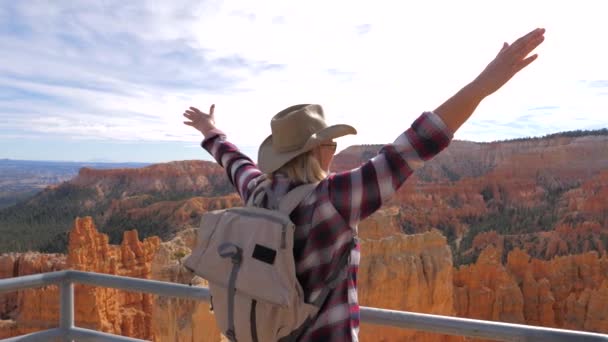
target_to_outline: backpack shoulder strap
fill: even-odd
[[[278,210],[288,215],[309,195],[312,193],[319,183],[320,182],[315,182],[301,185],[293,189],[283,196],[280,201]]]
[[[247,206],[258,206],[263,195],[263,194],[267,193],[265,189],[272,183],[270,179],[266,178],[258,184],[256,186],[252,192],[248,200],[245,204]]]

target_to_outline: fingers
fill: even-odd
[[[511,60],[510,64],[514,67],[515,72],[516,72],[522,69],[534,60],[536,57],[530,60],[524,58],[527,56],[535,49],[544,41],[544,34],[545,30],[540,28],[532,31],[519,39],[513,44],[511,46],[505,57],[509,60]],[[507,57],[510,55],[512,57]]]
[[[534,50],[544,41],[544,37],[543,36],[539,36],[527,42],[528,43],[519,50],[519,51],[515,52],[515,56],[519,61],[527,56]]]
[[[540,28],[532,31],[519,39],[511,45],[511,49],[514,55],[519,57],[523,57],[530,53],[530,52],[544,40],[544,34],[545,30]]]
[[[539,36],[534,37],[534,39],[530,39],[528,42],[527,47],[529,51],[533,50],[534,49],[540,45],[544,40],[544,36],[543,35],[539,35]]]
[[[202,112],[196,107],[189,107],[182,115],[191,121],[184,121],[184,124],[191,126],[195,126],[195,127],[203,121],[208,121],[214,124],[214,116],[215,104],[211,104],[209,111],[209,114]]]
[[[185,111],[187,112],[183,113],[183,116],[192,121],[197,121],[200,116],[199,117],[196,113],[189,111]]]
[[[523,37],[522,36],[523,40],[527,40],[539,35],[541,35],[545,33],[545,29],[543,28],[536,28],[528,33],[524,36]]]
[[[202,116],[203,114],[198,108],[194,107],[191,107],[184,112],[184,116],[188,117],[189,119],[194,120]]]
[[[538,28],[531,31],[525,35],[516,40],[512,45],[515,47],[519,47],[522,45],[526,45],[527,42],[539,36],[541,36],[545,33],[545,29],[543,28]]]
[[[520,64],[516,66],[515,70],[516,74],[518,72],[527,66],[535,60],[537,59],[538,55],[536,54],[533,55],[523,60]]]
[[[194,107],[189,107],[189,109],[185,111],[187,112],[185,113],[196,114],[200,114],[212,116],[214,115],[215,104],[210,105],[209,114],[201,112],[198,108]]]
[[[537,31],[536,30],[535,34],[527,38],[523,44],[524,48],[528,49],[532,47],[533,48],[539,45],[544,39],[544,29],[541,29]]]
[[[509,46],[510,45],[506,42],[504,42],[502,47],[498,53],[497,56],[504,52]]]

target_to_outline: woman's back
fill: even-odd
[[[340,257],[345,254],[350,257],[347,276],[330,292],[312,326],[305,332],[300,341],[356,341],[359,327],[359,310],[356,283],[360,254],[359,246],[356,242],[357,223],[370,215],[389,199],[413,171],[448,145],[452,135],[440,118],[430,112],[426,112],[405,132],[398,137],[393,144],[385,145],[375,157],[353,170],[332,174],[321,180],[313,192],[291,213],[291,219],[296,225],[294,252],[297,277],[304,290],[307,301],[311,303],[318,299],[328,278],[340,262]],[[272,207],[290,190],[301,183],[292,181],[280,172],[273,173],[271,184],[265,185],[267,177],[250,158],[240,152],[237,147],[227,141],[225,134],[218,130],[214,135],[209,135],[202,144],[226,170],[227,174],[246,204],[252,195],[257,206]]]
[[[304,297],[308,303],[313,303],[323,296],[323,290],[327,289],[326,281],[338,267],[341,257],[345,256],[349,259],[347,264],[348,270],[346,277],[342,276],[335,289],[329,292],[313,325],[308,329],[309,333],[302,336],[301,340],[323,341],[352,340],[345,335],[351,335],[353,329],[358,329],[358,318],[353,321],[350,316],[352,312],[358,312],[355,280],[359,259],[359,249],[354,244],[356,236],[332,205],[327,194],[328,181],[321,181],[313,191],[289,216],[296,226],[294,238],[294,257],[296,261],[296,275],[304,291]],[[259,186],[252,194],[255,198],[257,194],[261,202],[259,206],[270,207],[271,197],[279,199],[301,183],[292,182],[285,176],[277,175],[268,187]],[[349,294],[354,297],[349,298]]]

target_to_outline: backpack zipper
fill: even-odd
[[[283,227],[281,230],[281,249],[285,249],[287,247],[286,245],[286,241],[284,241],[288,239],[286,237],[287,233],[287,226],[285,225],[283,225]]]
[[[293,227],[293,224],[289,224],[291,225],[284,225],[282,226],[281,237],[281,244],[280,248],[283,249],[287,248],[286,247],[286,235],[288,226],[289,226],[289,228]]]

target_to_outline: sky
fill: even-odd
[[[540,57],[496,93],[485,99],[471,118],[455,135],[456,139],[482,142],[543,135],[563,131],[608,128],[608,27],[606,1],[486,1],[466,0],[390,1],[328,0],[288,1],[209,0],[197,1],[61,1],[0,0],[0,159],[135,162],[161,162],[210,158],[200,145],[203,135],[183,123],[182,112],[191,105],[206,110],[215,102],[216,125],[238,146],[256,161],[258,144],[270,133],[270,118],[284,108],[297,103],[319,103],[324,107],[328,124],[347,123],[357,128],[359,134],[338,139],[338,150],[357,144],[391,143],[423,111],[432,110],[476,77],[503,46],[538,26],[546,28],[545,41],[536,51]]]

